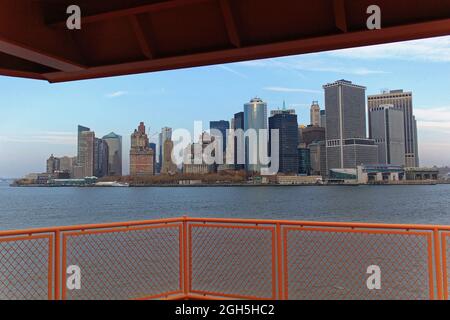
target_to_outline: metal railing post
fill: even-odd
[[[284,300],[285,298],[283,294],[283,259],[282,238],[282,232],[280,223],[276,223],[276,241],[277,245],[276,249],[277,255],[277,269],[278,281],[277,279],[278,285],[278,299],[280,300]]]
[[[54,281],[55,293],[54,297],[56,301],[61,299],[61,276],[60,263],[61,259],[60,240],[60,231],[56,229],[55,234],[55,247],[55,253],[54,258],[55,256],[54,266],[55,270],[54,273],[55,277]]]
[[[183,216],[183,248],[183,258],[182,256],[183,264],[183,277],[184,281],[183,288],[183,292],[186,298],[189,294],[190,288],[189,289],[190,283],[190,276],[189,271],[190,269],[188,263],[190,263],[188,258],[189,254],[189,250],[188,246],[189,246],[188,238],[187,217],[188,216]]]
[[[435,261],[436,279],[437,291],[438,299],[441,300],[443,299],[443,290],[442,288],[443,284],[442,269],[440,256],[442,253],[440,249],[440,244],[439,229],[435,227],[433,230],[434,240],[434,249]]]

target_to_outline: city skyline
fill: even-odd
[[[309,124],[309,108],[312,101],[318,101],[320,106],[324,109],[322,84],[344,78],[367,87],[366,96],[380,93],[384,89],[402,89],[413,92],[414,98],[413,107],[418,121],[419,141],[419,157],[423,165],[450,165],[450,148],[448,136],[450,132],[450,106],[448,94],[449,55],[450,37],[439,38],[289,57],[139,75],[52,85],[22,79],[2,78],[4,101],[0,123],[0,177],[18,177],[32,171],[42,171],[42,164],[50,154],[76,156],[76,124],[81,123],[93,129],[100,138],[112,131],[127,137],[135,124],[144,121],[150,126],[150,140],[155,143],[160,129],[165,126],[191,129],[194,120],[203,120],[205,130],[210,120],[230,120],[236,112],[242,111],[242,104],[254,96],[260,96],[268,105],[269,110],[281,108],[284,100],[289,108],[295,108],[301,124]],[[125,156],[129,147],[129,140],[124,138],[123,153],[125,175],[129,164]],[[18,85],[26,91],[26,96],[19,92]]]

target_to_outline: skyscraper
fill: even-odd
[[[210,130],[211,136],[212,136],[216,139],[220,139],[222,144],[223,153],[225,154],[227,143],[227,130],[231,129],[230,128],[230,124],[229,121],[224,120],[220,120],[218,121],[210,121]],[[216,133],[220,132],[220,135]]]
[[[153,151],[149,147],[149,140],[145,130],[145,126],[144,122],[141,122],[137,130],[135,129],[134,133],[131,136],[130,161],[130,176],[148,176],[153,175],[154,171],[154,165],[153,161],[154,157]]]
[[[109,159],[109,150],[107,142],[101,139],[97,138],[95,138],[94,147],[94,176],[95,176],[99,178],[108,175]]]
[[[86,132],[90,131],[90,128],[79,125],[78,126],[78,135],[77,140],[78,138],[77,147],[77,162],[80,162],[80,158],[81,146],[80,144],[81,140],[81,136],[82,132]]]
[[[51,174],[52,174],[56,171],[59,171],[60,169],[60,159],[51,154],[51,156],[47,159],[46,172],[46,173]]]
[[[153,165],[154,163],[153,170],[153,174],[157,173],[156,172],[156,154],[157,148],[155,143],[149,143],[149,147],[153,152]]]
[[[172,128],[166,127],[165,127],[161,129],[161,133],[159,135],[159,149],[158,162],[159,160],[158,167],[158,172],[161,172],[162,164],[163,164],[164,150],[164,142],[172,139]]]
[[[321,111],[320,109],[320,127],[326,128],[326,110],[322,109]]]
[[[393,105],[395,109],[403,110],[404,122],[405,150],[405,165],[408,167],[419,167],[418,141],[417,136],[417,123],[413,113],[413,105],[412,92],[405,92],[401,89],[397,90],[386,91],[380,94],[368,96],[369,122],[370,124],[370,110],[378,107],[381,105],[389,104]]]
[[[395,109],[393,105],[380,105],[380,106],[369,109],[369,117],[370,121],[369,125],[370,131],[370,138],[375,140],[375,142],[378,146],[378,156],[380,164],[405,165],[405,147],[404,124],[404,118],[403,111],[399,109]]]
[[[367,139],[366,128],[365,99],[365,87],[357,85],[345,80],[339,80],[335,82],[327,84],[323,86],[325,93],[326,123],[326,140],[327,170],[342,168],[355,168],[361,164],[374,164],[378,162],[378,152],[374,140]]]
[[[113,176],[122,176],[122,137],[112,132],[102,138],[107,143],[108,147],[109,156],[108,157],[108,175]]]
[[[320,111],[321,111],[318,101],[313,101],[310,110],[310,123],[311,125],[316,127],[320,126]]]
[[[292,173],[297,174],[299,169],[298,137],[298,128],[297,115],[288,112],[284,113],[278,113],[269,118],[269,130],[275,129],[279,130],[279,172],[284,173]],[[269,146],[271,149],[271,136],[269,136]]]
[[[177,170],[177,166],[173,163],[172,158],[172,152],[174,145],[172,140],[168,139],[169,140],[165,140],[163,147],[164,152],[163,155],[163,160],[161,170],[161,174],[175,174]]]
[[[244,156],[245,150],[245,144],[244,137],[236,136],[234,138],[234,162],[235,168],[236,170],[240,170],[244,169],[245,155]],[[244,130],[244,112],[240,112],[235,114],[234,115],[234,124],[233,129],[236,130],[240,130],[238,129]],[[243,160],[242,162],[238,157],[238,152],[239,150],[242,154]],[[238,147],[241,146],[243,147]]]
[[[248,172],[261,172],[262,164],[259,156],[261,144],[268,143],[265,141],[260,141],[259,129],[267,129],[267,104],[259,98],[254,98],[249,103],[244,104],[244,130],[248,136],[249,130],[253,130],[256,135],[256,139],[250,139],[247,135],[245,138],[245,167]]]
[[[80,138],[78,142],[79,150],[78,160],[78,164],[81,168],[81,171],[78,172],[82,174],[82,177],[92,177],[94,174],[94,155],[95,137],[95,133],[91,131],[81,131]]]

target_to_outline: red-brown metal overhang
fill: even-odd
[[[450,34],[450,0],[241,0],[67,0],[0,0],[0,74],[59,82],[173,69],[321,51],[446,35]],[[68,30],[66,26],[67,7],[74,4],[81,6],[82,30]],[[382,26],[381,30],[367,30],[366,23],[368,16],[367,7],[374,4],[381,8]]]

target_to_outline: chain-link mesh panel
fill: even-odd
[[[45,300],[51,298],[51,282],[52,262],[53,251],[51,253],[52,236],[37,237],[29,236],[30,237],[4,238],[0,238],[0,300]]]
[[[270,227],[246,227],[238,226],[228,227],[220,225],[190,225],[191,253],[190,257],[191,265],[191,292],[224,296],[258,298],[275,298],[274,293],[276,283],[274,283],[275,271],[273,267],[274,251],[273,241],[274,237],[274,229]]]
[[[345,232],[334,230],[312,230],[287,229],[285,233],[287,280],[288,299],[430,299],[430,285],[432,271],[429,266],[431,239],[428,234],[409,233],[371,232]],[[371,274],[367,273],[367,268],[372,265],[379,266],[381,273],[381,289],[368,290],[367,281]]]
[[[154,297],[169,293],[180,292],[181,274],[180,264],[181,258],[180,253],[181,225],[176,225],[156,227],[132,228],[126,231],[112,230],[105,232],[92,232],[64,235],[66,259],[65,266],[76,265],[81,269],[81,289],[68,290],[64,287],[64,298],[69,299],[97,300],[116,299],[135,299],[147,297]]]

